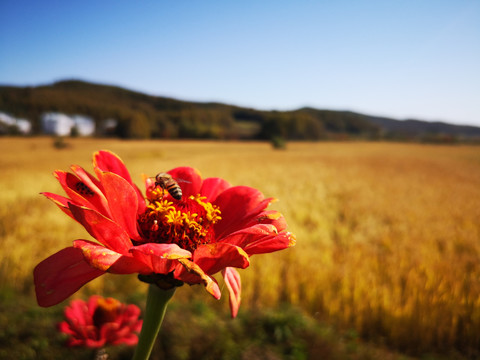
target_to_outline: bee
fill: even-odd
[[[155,177],[155,187],[160,186],[163,190],[167,190],[172,197],[177,200],[181,200],[182,196],[182,191],[176,180],[169,174],[167,173],[158,173]]]

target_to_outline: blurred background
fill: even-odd
[[[93,151],[110,148],[123,159],[141,189],[141,173],[151,176],[184,164],[198,168],[204,177],[222,177],[235,185],[249,185],[280,201],[271,206],[283,213],[298,242],[295,248],[253,259],[250,268],[240,271],[244,290],[238,319],[230,320],[226,292],[218,303],[197,286],[182,286],[172,301],[151,359],[472,359],[480,356],[480,147],[480,4],[476,1],[340,1],[146,2],[139,4],[124,1],[42,2],[1,0],[0,5],[0,229],[0,325],[0,358],[9,359],[93,358],[89,350],[64,348],[64,338],[55,330],[67,301],[49,309],[38,308],[33,293],[32,270],[39,261],[88,234],[38,193],[45,191],[63,194],[51,172],[77,164],[90,171]],[[106,276],[94,281],[73,297],[84,298],[95,293],[144,306],[146,287],[134,277]],[[112,358],[131,358],[131,347],[108,348]]]

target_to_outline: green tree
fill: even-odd
[[[127,121],[127,133],[126,131],[127,138],[134,139],[147,139],[151,137],[151,126],[149,121],[146,116],[142,113],[134,113]]]

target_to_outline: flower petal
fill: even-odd
[[[182,190],[183,196],[187,197],[191,195],[195,195],[199,193],[202,183],[202,179],[199,171],[193,168],[189,167],[178,167],[167,172],[177,181]]]
[[[138,319],[141,314],[141,311],[139,307],[133,304],[132,304],[127,305],[127,306],[123,316],[124,316],[125,322],[128,323],[132,331],[139,332],[140,332],[143,324],[143,321]]]
[[[236,232],[220,240],[243,248],[249,256],[256,254],[267,253],[284,249],[293,246],[295,243],[295,238],[293,234],[284,231],[278,234],[275,226],[267,224],[259,224]]]
[[[93,324],[93,316],[95,312],[98,307],[99,303],[99,301],[102,297],[99,295],[91,295],[86,303],[87,305],[87,312],[88,314],[90,319],[90,323]]]
[[[151,273],[151,269],[143,263],[139,261],[129,254],[125,255],[118,253],[103,246],[87,240],[79,240],[74,240],[74,247],[81,250],[86,261],[90,266],[103,271],[118,274],[145,273]]]
[[[129,333],[129,334],[122,336],[122,337],[111,342],[112,345],[117,345],[124,344],[130,346],[136,345],[138,342],[138,336],[132,333]]]
[[[151,177],[147,176],[146,174],[142,174],[142,176],[144,183],[146,191],[146,196],[147,198],[151,198],[151,194],[152,190],[154,190],[156,186],[155,185],[155,180]]]
[[[70,305],[65,308],[64,313],[65,317],[69,323],[72,330],[76,330],[83,326],[92,325],[92,319],[93,311],[90,311],[91,305],[90,307],[91,300],[87,303],[80,299],[75,299],[70,302]],[[100,297],[97,295],[92,295],[97,299]]]
[[[229,300],[232,318],[235,318],[237,315],[241,300],[241,279],[239,274],[234,268],[228,267],[221,271],[226,285],[229,292]]]
[[[70,198],[72,202],[78,205],[85,206],[96,210],[106,216],[110,216],[109,208],[104,206],[106,205],[104,194],[99,191],[98,187],[91,188],[84,183],[83,181],[73,174],[59,170],[58,170],[53,173],[66,193]]]
[[[232,186],[225,180],[220,178],[206,178],[203,182],[200,192],[201,195],[206,197],[206,202],[213,202],[217,197],[221,193]]]
[[[110,172],[118,175],[127,181],[134,189],[137,197],[138,203],[138,212],[139,214],[144,212],[146,206],[144,197],[139,189],[133,182],[128,170],[122,160],[114,153],[110,151],[106,150],[102,150],[95,153],[93,160],[93,165],[98,177],[101,178],[100,174],[103,172]]]
[[[103,274],[104,272],[89,266],[85,260],[81,251],[72,247],[68,247],[52,255],[37,265],[34,270],[34,279],[36,295],[38,304],[43,307],[49,307],[57,304],[64,300],[81,288],[85,284]]]
[[[76,334],[75,331],[72,330],[70,325],[67,321],[63,321],[59,324],[58,325],[58,330],[63,333],[69,335],[74,335]]]
[[[72,170],[78,178],[84,182],[91,190],[102,193],[103,189],[102,186],[98,179],[97,179],[92,175],[86,171],[81,167],[77,165],[72,165],[71,168]]]
[[[115,252],[122,254],[128,254],[129,249],[132,247],[132,243],[127,233],[116,223],[95,211],[84,207],[80,207],[69,202],[69,208],[74,218],[85,227],[88,233],[105,246],[110,249],[115,250]]]
[[[256,216],[264,210],[273,199],[269,198],[265,199],[263,195],[259,190],[245,186],[236,186],[227,189],[218,196],[212,204],[219,206],[221,213],[222,220],[216,224],[215,231],[217,238],[220,239],[228,234],[243,228]]]
[[[68,206],[68,205],[71,201],[71,200],[67,198],[60,195],[55,194],[48,192],[42,192],[41,194],[45,196],[56,204],[62,211],[73,219],[76,220],[72,214]]]
[[[104,189],[105,195],[108,201],[113,220],[119,224],[128,234],[132,239],[137,240],[141,239],[137,229],[137,221],[138,199],[135,189],[123,178],[111,172],[104,172],[99,174],[100,179]]]
[[[175,269],[177,262],[173,261],[182,258],[188,258],[192,257],[191,252],[185,250],[174,244],[147,243],[131,248],[130,251],[134,257],[148,266],[154,273],[163,274],[167,274]]]
[[[295,236],[292,233],[284,231],[275,236],[272,235],[270,238],[259,239],[254,242],[252,242],[244,249],[250,256],[256,254],[261,254],[273,252],[285,249],[294,246],[296,242]]]
[[[218,300],[221,296],[221,292],[217,283],[214,278],[207,275],[198,265],[191,261],[187,259],[178,259],[178,262],[183,266],[177,266],[177,269],[175,271],[174,276],[179,280],[192,284],[203,282],[204,285],[207,291]]]
[[[85,346],[91,348],[99,348],[105,346],[106,342],[106,340],[105,338],[101,338],[97,340],[96,339],[88,338],[86,339],[85,340]]]
[[[267,210],[260,213],[253,218],[245,224],[245,227],[248,227],[259,224],[269,224],[275,226],[275,227],[279,233],[287,228],[287,224],[282,214],[277,211],[273,210]]]
[[[132,184],[132,180],[128,170],[122,160],[114,153],[110,151],[106,150],[100,150],[94,154],[93,160],[93,164],[94,168],[98,168],[102,172],[111,172],[118,175],[124,179],[129,183]]]
[[[72,170],[85,186],[99,196],[93,199],[99,202],[98,207],[105,209],[109,209],[107,201],[103,192],[103,187],[99,181],[89,173],[79,166],[77,165],[72,165],[71,168]]]
[[[205,273],[212,275],[227,267],[245,268],[249,266],[249,259],[247,253],[240,247],[227,243],[211,243],[213,244],[202,245],[197,248],[194,253],[193,260],[198,266],[200,266]]]

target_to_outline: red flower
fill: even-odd
[[[220,298],[220,289],[215,279],[211,275],[221,272],[229,291],[232,316],[236,316],[240,302],[241,287],[240,276],[234,268],[248,268],[251,255],[276,251],[295,245],[294,235],[286,231],[286,222],[279,212],[265,210],[273,199],[264,197],[258,190],[244,186],[232,186],[221,178],[202,178],[196,169],[185,167],[174,168],[169,173],[182,189],[183,197],[178,201],[151,178],[145,178],[147,200],[133,183],[126,167],[116,155],[107,151],[95,152],[93,164],[97,179],[77,166],[72,166],[73,173],[56,171],[55,175],[67,194],[68,198],[50,193],[43,194],[53,201],[68,215],[80,223],[99,243],[86,240],[75,240],[73,246],[62,250],[38,264],[34,271],[37,300],[41,306],[51,306],[61,302],[91,280],[107,272],[118,274],[139,273],[141,279],[168,288],[185,283],[192,284],[203,283],[208,291],[216,298]]]
[[[69,306],[66,307],[64,312],[66,320],[59,324],[60,331],[68,335],[67,346],[84,346],[94,348],[101,347],[107,345],[117,345],[121,344],[132,345],[136,345],[138,341],[137,333],[141,330],[143,320],[139,320],[140,310],[136,305],[126,305],[113,298],[104,298],[95,294],[89,298],[88,302],[81,300],[72,300]]]

